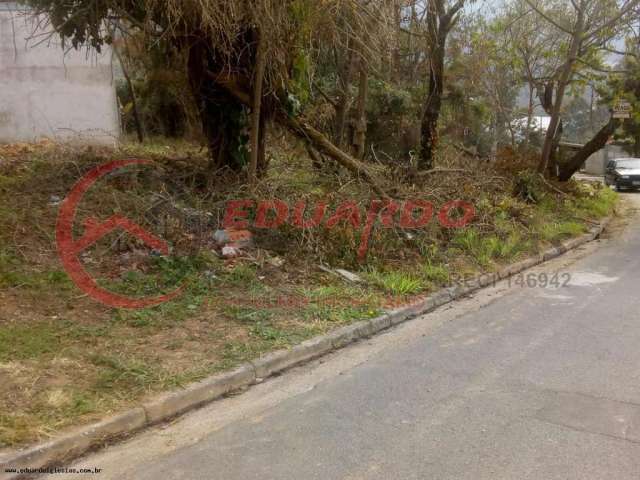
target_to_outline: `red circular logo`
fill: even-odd
[[[85,194],[99,179],[116,170],[132,165],[140,165],[151,164],[151,160],[135,159],[127,159],[103,164],[93,169],[78,181],[62,203],[58,216],[56,230],[57,249],[65,270],[75,284],[88,295],[92,298],[108,306],[116,308],[138,309],[155,306],[173,299],[181,293],[182,287],[168,294],[151,298],[133,298],[112,293],[100,287],[92,276],[87,273],[79,259],[79,255],[102,238],[117,229],[121,229],[142,241],[149,247],[165,255],[169,255],[169,247],[167,243],[141,227],[127,218],[116,214],[103,222],[99,222],[94,218],[90,218],[82,222],[85,228],[84,233],[80,238],[74,239],[73,232],[73,226],[76,216],[78,207]]]

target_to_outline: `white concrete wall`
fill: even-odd
[[[615,145],[607,145],[606,147],[592,155],[585,164],[584,172],[589,174],[598,175],[603,175],[608,161],[612,159],[629,157],[630,155],[626,153],[622,147]]]
[[[37,31],[34,19],[26,14],[23,7],[0,2],[0,143],[31,142],[43,138],[91,144],[115,145],[120,134],[120,122],[113,78],[111,52],[107,47],[100,56],[94,51],[72,50],[64,54],[59,37],[55,36],[38,45],[45,38],[42,31]]]
[[[586,173],[594,175],[600,175],[604,174],[606,163],[606,152],[604,148],[589,157],[586,162],[583,170]]]

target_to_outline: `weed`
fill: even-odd
[[[346,306],[333,306],[325,304],[311,304],[304,308],[301,313],[303,319],[308,322],[321,322],[331,324],[347,324],[351,322],[368,318],[372,318],[378,315],[380,310],[377,304],[371,303],[363,303],[365,304]]]
[[[258,322],[249,329],[250,335],[257,337],[263,340],[279,344],[289,344],[290,333],[274,327],[268,323]]]
[[[425,289],[425,285],[420,278],[416,277],[409,273],[400,271],[382,272],[374,271],[368,274],[369,280],[377,286],[385,291],[394,295],[403,296],[416,294]]]
[[[95,396],[85,392],[74,392],[70,402],[66,405],[61,413],[63,417],[70,418],[76,418],[96,411],[98,407]]]
[[[452,240],[452,245],[459,248],[464,252],[471,256],[478,264],[484,267],[489,266],[492,260],[493,252],[496,247],[496,237],[482,237],[477,230],[467,228],[457,234]]]
[[[238,264],[229,272],[225,279],[225,283],[233,286],[237,286],[246,287],[251,284],[257,282],[257,274],[255,268],[249,265],[245,264]]]
[[[423,275],[426,280],[431,283],[439,286],[443,286],[449,283],[450,279],[450,273],[448,268],[444,265],[438,265],[428,262],[423,266],[422,271]]]
[[[593,218],[601,218],[610,214],[613,210],[615,205],[620,196],[614,191],[608,188],[604,188],[594,191],[590,188],[583,193],[583,196],[578,197],[573,200],[572,209],[576,215],[582,215]]]
[[[527,250],[529,243],[523,240],[521,234],[513,228],[506,228],[511,232],[504,236],[500,235],[480,235],[477,231],[468,229],[460,233],[452,240],[452,244],[460,248],[481,266],[486,267],[490,266],[494,260],[511,260],[517,257],[521,253]]]
[[[40,271],[33,268],[8,251],[0,251],[0,288],[26,288],[37,291],[54,290],[58,292],[68,292],[75,287],[66,272],[57,269]]]
[[[40,423],[37,419],[29,415],[24,414],[4,413],[0,412],[0,447],[5,446],[12,446],[22,444],[32,439],[34,428],[38,427]]]
[[[551,242],[573,236],[577,236],[585,232],[585,225],[574,221],[567,221],[563,222],[550,222],[543,224],[540,231],[542,238],[546,241]]]

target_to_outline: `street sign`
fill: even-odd
[[[626,101],[619,101],[614,105],[613,110],[613,118],[620,119],[626,119],[630,118],[632,110],[632,106],[630,102]]]

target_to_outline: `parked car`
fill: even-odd
[[[628,188],[629,189],[640,189],[640,158],[620,158],[608,162],[605,172],[605,183],[609,186],[614,186],[619,190]]]

